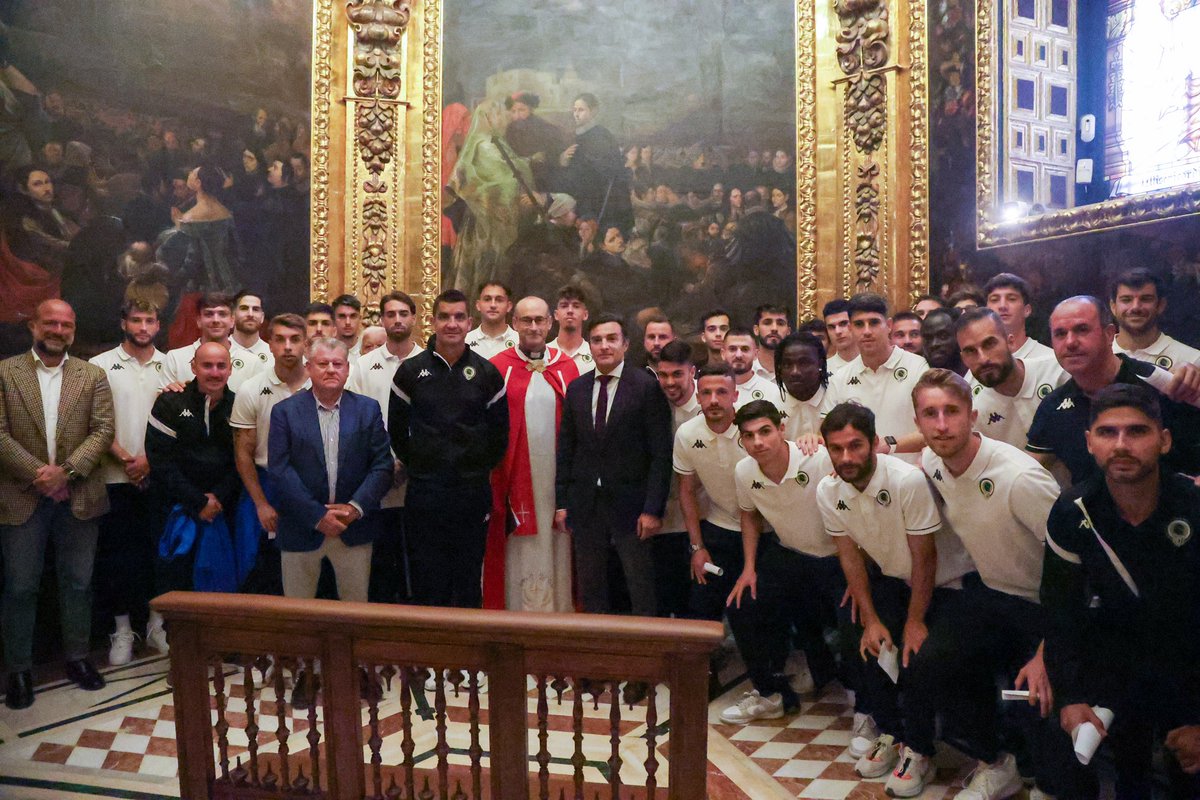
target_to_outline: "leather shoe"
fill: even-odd
[[[306,670],[301,672],[296,676],[291,701],[293,710],[306,710],[313,704],[317,689],[317,679]]]
[[[8,674],[6,699],[5,704],[8,708],[16,710],[27,708],[34,703],[34,689],[31,671],[27,670]]]
[[[66,662],[66,676],[80,688],[89,691],[96,691],[104,688],[106,684],[105,680],[87,659]]]

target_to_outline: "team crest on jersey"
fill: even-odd
[[[972,391],[973,395],[977,396],[981,393],[983,386],[981,385],[975,385]]]
[[[836,510],[843,511],[848,511],[849,507],[844,500],[839,500],[836,506]]]
[[[1040,384],[1036,390],[1036,394],[1039,399],[1043,399],[1053,391],[1053,387],[1049,384]]]
[[[473,379],[476,375],[476,371],[474,367],[470,366],[466,366],[463,371],[464,378],[469,381]]]
[[[894,376],[895,380],[899,382],[903,382],[908,376],[908,372],[906,368],[901,367],[894,370]]]
[[[877,494],[876,499],[878,504],[883,507],[887,507],[890,505],[892,500],[889,492],[886,489],[881,491]]]
[[[155,362],[155,367],[157,371],[161,372],[163,368],[162,362]]]
[[[585,353],[581,355],[584,362],[590,363],[593,361],[592,356],[589,354]]]
[[[752,398],[755,400],[761,400],[765,397],[762,391],[757,389],[752,391]]]
[[[989,498],[994,494],[995,488],[994,481],[988,478],[985,478],[979,481],[979,489],[981,493],[985,498]]]
[[[268,357],[266,353],[260,353],[259,356],[260,360],[264,363],[266,363],[268,359]]]
[[[809,483],[810,479],[806,472],[802,471],[797,473],[795,479],[796,483],[801,487],[806,487]]]
[[[757,480],[753,480],[751,486],[752,489],[760,489],[764,488],[764,484]]]
[[[1154,362],[1157,366],[1168,370],[1172,368],[1173,364],[1173,360],[1168,356],[1163,355],[1156,358]]]
[[[505,342],[505,346],[506,348],[510,348],[515,346],[515,343],[511,340],[506,340]]]
[[[1004,416],[996,412],[991,412],[989,416],[988,423],[989,425],[998,423],[1004,420]]]
[[[1192,535],[1192,529],[1188,521],[1181,518],[1177,518],[1169,523],[1167,527],[1167,535],[1172,544],[1179,548],[1189,541]]]
[[[235,369],[239,369],[244,368],[245,364],[243,360],[239,358],[235,358],[232,362],[232,367]]]

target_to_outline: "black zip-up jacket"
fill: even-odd
[[[452,367],[435,349],[435,337],[431,337],[425,351],[404,361],[396,371],[388,411],[388,429],[394,453],[405,466],[411,481],[456,482],[478,482],[487,480],[491,471],[502,459],[507,446],[509,423],[504,381],[496,367],[469,347]]]
[[[181,504],[189,513],[198,514],[207,503],[206,492],[214,494],[228,514],[234,510],[241,486],[235,465],[233,434],[228,422],[234,401],[234,393],[226,389],[220,402],[208,411],[206,427],[205,409],[207,397],[199,391],[196,381],[192,379],[182,392],[165,392],[156,399],[148,421],[146,439],[146,453],[151,468],[150,475],[151,485],[171,504]]]

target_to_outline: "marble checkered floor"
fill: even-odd
[[[178,797],[172,697],[165,684],[166,659],[152,658],[104,671],[110,685],[100,693],[85,693],[62,681],[41,685],[33,708],[17,712],[0,707],[0,798],[115,797],[148,800]],[[859,780],[847,752],[852,716],[846,693],[837,687],[805,700],[798,714],[742,727],[721,724],[717,715],[747,689],[735,658],[723,671],[728,690],[710,706],[709,800],[774,800],[778,798],[820,798],[860,800],[885,797],[881,781]],[[608,706],[585,703],[585,746],[588,795],[605,784],[608,754]],[[646,750],[645,703],[632,710],[623,709],[621,730],[622,778],[635,786],[644,773]],[[570,774],[570,691],[560,708],[550,695],[552,775],[557,781]],[[233,760],[246,753],[245,714],[240,672],[229,666],[230,755]],[[962,757],[949,751],[939,754],[937,779],[921,797],[927,800],[953,797],[968,767]],[[397,763],[399,751],[399,702],[395,682],[379,708],[384,731],[383,763]],[[448,697],[452,765],[467,765],[466,693],[461,698]],[[269,754],[277,747],[274,696],[268,687],[259,698],[260,751]],[[667,697],[662,690],[657,700],[661,733],[659,737],[660,785],[666,782]],[[303,752],[308,725],[306,712],[294,712],[288,720],[292,752]],[[416,725],[417,754],[426,753],[432,767],[433,722],[425,718]],[[536,693],[530,693],[531,711],[536,709]],[[537,741],[531,738],[530,753],[537,753]],[[428,697],[416,703],[427,708]]]

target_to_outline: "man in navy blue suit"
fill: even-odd
[[[568,387],[560,425],[556,482],[557,506],[555,528],[569,527],[574,533],[576,580],[583,611],[606,614],[612,610],[608,584],[608,562],[613,550],[622,564],[634,614],[654,616],[656,598],[650,538],[659,532],[669,492],[672,470],[672,411],[654,376],[643,369],[625,369],[624,358],[629,345],[623,320],[603,313],[592,322],[588,337],[596,369],[574,380]]]
[[[373,542],[379,532],[379,503],[392,484],[393,461],[378,402],[371,398],[343,390],[350,370],[346,345],[336,339],[320,337],[309,341],[307,369],[312,383],[311,391],[302,391],[277,404],[272,410],[269,440],[269,472],[279,490],[277,542],[281,550],[284,592],[287,597],[314,598],[323,559],[329,559],[335,575],[340,599],[366,602]]]

